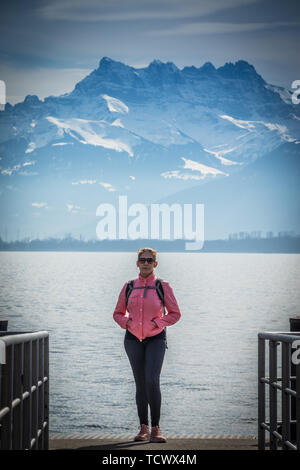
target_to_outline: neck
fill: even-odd
[[[151,272],[147,274],[146,273],[144,274],[140,272],[140,275],[145,278],[154,273],[152,272],[154,271]]]

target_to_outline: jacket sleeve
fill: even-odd
[[[165,305],[168,313],[161,318],[154,318],[154,322],[160,327],[170,326],[176,323],[181,317],[181,313],[176,299],[172,289],[168,282],[164,281],[163,282],[164,295],[165,301]]]
[[[126,290],[127,282],[126,282],[123,287],[119,295],[119,297],[113,314],[113,318],[116,323],[118,323],[121,328],[126,329],[126,324],[128,320],[128,316],[124,316],[126,315]]]

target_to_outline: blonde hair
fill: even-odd
[[[146,248],[142,248],[137,251],[138,255],[138,259],[140,255],[141,254],[147,251],[151,252],[155,261],[156,261],[157,250],[155,250],[149,247],[144,247]]]

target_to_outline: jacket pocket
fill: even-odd
[[[129,319],[132,320],[128,323],[127,328],[130,332],[131,332],[135,331],[136,327],[136,321],[133,317],[129,315]]]
[[[128,300],[127,307],[127,311],[132,314],[138,305],[138,296],[133,296],[131,295]]]

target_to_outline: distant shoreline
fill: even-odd
[[[132,252],[143,246],[149,246],[154,248],[161,252],[175,252],[196,253],[204,252],[237,253],[300,253],[300,236],[281,236],[283,237],[261,238],[252,238],[220,240],[205,240],[201,250],[185,250],[185,244],[188,240],[158,240],[148,239],[126,240],[93,240],[85,241],[72,238],[57,239],[51,238],[42,240],[38,239],[6,242],[0,239],[0,251],[51,251],[74,252]]]

